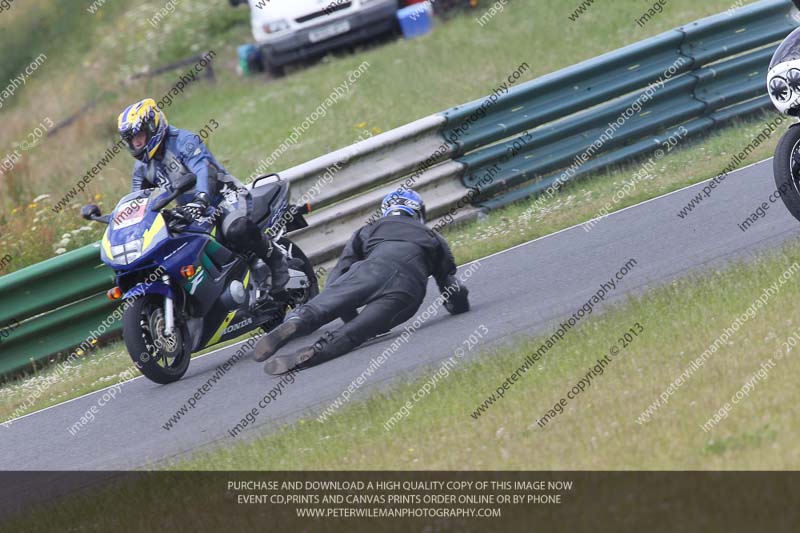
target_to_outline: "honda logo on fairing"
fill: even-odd
[[[248,318],[239,323],[230,326],[224,330],[223,334],[227,334],[232,332],[237,331],[253,323],[253,318]]]

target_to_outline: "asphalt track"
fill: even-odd
[[[737,226],[774,191],[770,159],[732,173],[684,220],[675,214],[704,187],[702,183],[614,213],[601,220],[589,233],[579,225],[482,259],[468,283],[473,311],[452,318],[444,310],[429,320],[356,391],[354,400],[409,375],[417,375],[453,354],[453,349],[480,325],[486,326],[485,344],[505,343],[516,336],[547,332],[579,308],[632,257],[637,264],[597,310],[651,286],[667,283],[694,270],[707,268],[778,246],[798,235],[798,225],[779,201],[771,205],[765,216],[744,233]],[[182,381],[161,387],[141,377],[125,384],[116,397],[97,410],[96,419],[73,436],[67,430],[105,394],[102,390],[15,420],[8,428],[0,426],[0,470],[116,470],[150,468],[165,460],[183,456],[200,448],[234,442],[228,432],[280,379],[263,374],[260,365],[246,358],[238,363],[169,431],[161,427],[236,349],[235,345],[194,360]],[[237,439],[248,439],[305,415],[321,411],[370,365],[370,360],[390,346],[397,332],[373,341],[346,356],[299,374]],[[437,294],[431,282],[424,310]],[[464,405],[465,422],[475,405]],[[295,341],[283,350],[297,349],[303,341]]]

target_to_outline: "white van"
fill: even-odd
[[[253,35],[260,50],[262,64],[272,75],[283,75],[284,66],[293,62],[321,56],[333,49],[351,46],[396,29],[396,14],[399,4],[398,0],[229,0],[232,5],[249,4]]]

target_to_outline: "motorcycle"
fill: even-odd
[[[767,78],[767,83],[770,99],[779,112],[792,117],[800,118],[800,27],[788,35],[775,51],[770,63]],[[773,170],[775,183],[784,204],[792,215],[800,222],[800,123],[792,125],[781,137],[776,147],[773,160]]]
[[[123,197],[111,214],[103,215],[97,205],[83,206],[82,218],[109,225],[101,242],[101,260],[116,273],[116,286],[108,292],[109,299],[122,301],[123,338],[131,358],[144,376],[161,385],[179,380],[187,370],[193,353],[227,341],[260,327],[265,333],[280,325],[287,311],[306,302],[320,292],[312,264],[300,248],[286,237],[287,233],[307,226],[304,216],[311,207],[289,205],[289,184],[274,174],[257,177],[249,188],[253,202],[253,216],[259,227],[287,257],[290,279],[286,287],[288,300],[279,302],[265,295],[267,291],[268,268],[251,253],[238,253],[218,239],[215,215],[194,220],[185,217],[180,210],[165,207],[195,187],[195,178],[187,175],[175,181],[169,190],[158,188],[134,192]]]

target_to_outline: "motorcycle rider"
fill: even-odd
[[[173,180],[182,175],[191,174],[197,178],[192,198],[187,202],[179,198],[177,211],[190,221],[210,216],[217,218],[221,234],[228,243],[240,252],[251,251],[269,267],[272,277],[269,293],[275,299],[286,299],[284,288],[289,279],[287,260],[280,249],[274,246],[262,233],[251,217],[253,209],[250,193],[238,180],[227,172],[203,143],[198,135],[169,125],[165,115],[150,97],[127,107],[118,117],[118,129],[120,136],[135,159],[132,177],[132,191],[158,187],[170,188]],[[261,269],[261,265],[256,264],[252,267],[255,273]],[[259,281],[264,282],[266,275]]]
[[[446,240],[438,233],[425,225],[425,207],[421,197],[413,189],[389,193],[381,204],[382,215],[380,219],[357,230],[346,245],[336,265],[329,275],[323,292],[289,314],[283,324],[261,339],[254,347],[254,360],[266,361],[265,372],[280,375],[295,368],[306,368],[343,355],[372,337],[388,331],[412,317],[422,304],[426,291],[428,276],[433,275],[445,300],[444,306],[452,315],[469,311],[468,291],[455,277],[457,268]],[[309,334],[339,316],[346,324],[309,346],[289,355],[273,356],[277,350],[293,338]],[[365,305],[359,314],[356,309]]]

